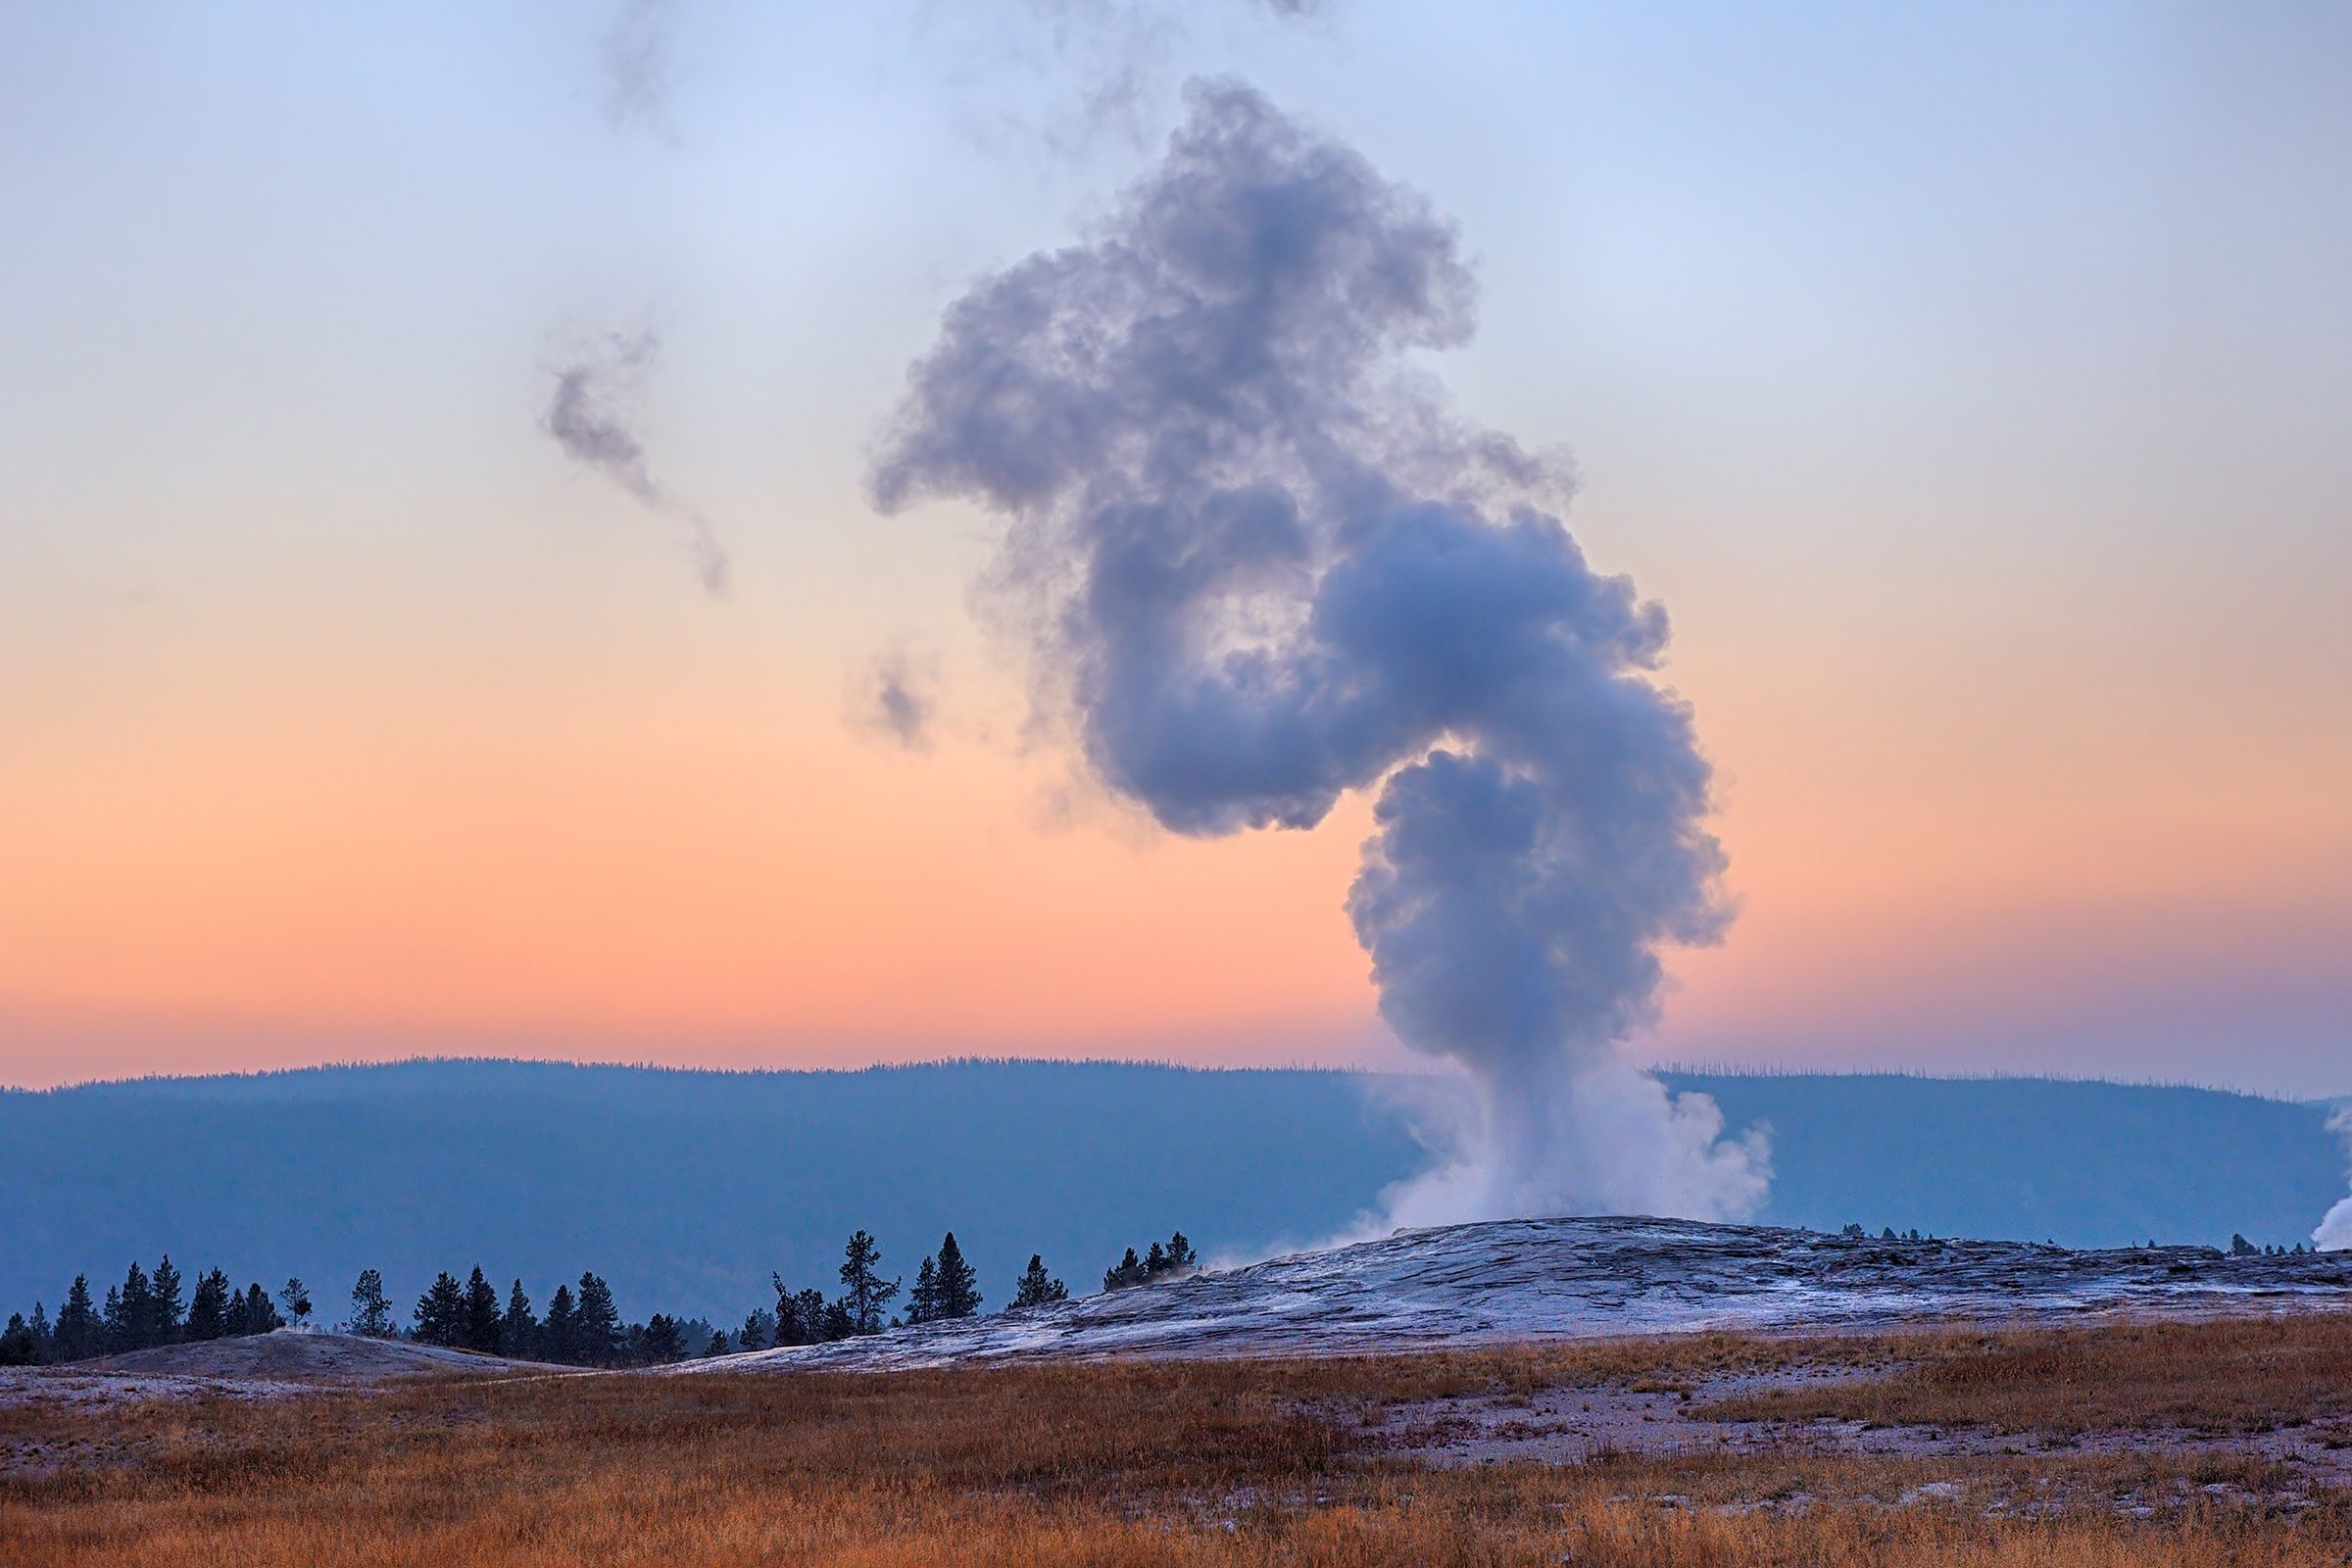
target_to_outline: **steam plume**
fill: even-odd
[[[1384,1017],[1410,1047],[1462,1063],[1484,1093],[1486,1133],[1472,1156],[1394,1199],[1396,1218],[1428,1221],[1592,1207],[1723,1217],[1752,1210],[1766,1184],[1760,1145],[1723,1143],[1712,1102],[1667,1092],[1620,1058],[1614,1045],[1656,1011],[1660,944],[1715,941],[1729,915],[1716,885],[1724,857],[1704,826],[1711,782],[1685,705],[1650,679],[1668,641],[1665,614],[1622,578],[1594,574],[1547,502],[1567,493],[1565,473],[1500,436],[1469,427],[1396,372],[1401,351],[1457,344],[1471,332],[1473,286],[1450,226],[1347,148],[1305,133],[1246,85],[1197,85],[1166,157],[1088,244],[1032,256],[954,303],[880,451],[871,490],[886,511],[929,495],[972,498],[1008,519],[1001,562],[1007,608],[1033,637],[1095,773],[1172,831],[1205,838],[1260,826],[1312,827],[1346,791],[1378,787],[1377,825],[1347,906],[1374,966]]]
[[[1082,158],[1106,144],[1142,148],[1168,108],[1181,60],[1195,36],[1247,13],[1279,26],[1313,26],[1330,11],[1328,0],[1234,0],[1221,4],[1166,0],[1018,0],[1017,4],[968,7],[925,6],[917,13],[933,48],[945,50],[958,88],[977,90],[966,133],[1005,153],[1045,152],[1056,158]]]
[[[571,459],[597,470],[651,511],[681,523],[705,590],[715,596],[725,594],[731,582],[731,558],[707,518],[672,495],[653,478],[641,441],[629,427],[646,379],[659,354],[659,338],[650,331],[606,336],[557,368],[555,389],[542,424]]]
[[[602,40],[600,51],[605,77],[607,113],[615,128],[639,124],[658,128],[662,119],[671,83],[671,0],[627,0]]]
[[[2314,1233],[2314,1245],[2321,1250],[2352,1250],[2352,1195],[2333,1205]],[[2346,1138],[2348,1145],[2352,1145],[2352,1105],[2337,1111],[2328,1124],[2330,1129]]]

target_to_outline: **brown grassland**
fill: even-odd
[[[1802,1422],[1838,1419],[2023,1431],[2256,1433],[2352,1416],[2352,1312],[2293,1318],[1788,1341],[1726,1337],[1326,1360],[1045,1363],[905,1373],[449,1379],[270,1401],[153,1401],[110,1410],[0,1409],[0,1432],[21,1461],[0,1476],[0,1562],[51,1565],[509,1565],[972,1564],[1622,1565],[1626,1568],[1969,1564],[2098,1568],[2352,1563],[2352,1495],[2310,1485],[2256,1448],[1853,1456],[1807,1442]],[[1586,1464],[1432,1465],[1381,1439],[1424,1400],[1477,1398],[1506,1404],[1557,1388],[1686,1389],[1793,1367],[1826,1374],[1704,1407],[1797,1424],[1782,1448],[1605,1454]],[[2121,1499],[2176,1498],[2139,1518]]]

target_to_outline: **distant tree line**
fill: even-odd
[[[1124,1290],[1169,1278],[1181,1278],[1199,1271],[1199,1257],[1183,1232],[1177,1231],[1166,1245],[1153,1242],[1145,1255],[1140,1258],[1133,1248],[1128,1248],[1119,1263],[1104,1272],[1102,1284],[1104,1292]]]
[[[622,1320],[608,1282],[593,1271],[583,1271],[576,1284],[559,1283],[542,1318],[519,1278],[514,1279],[503,1299],[478,1264],[464,1283],[444,1270],[415,1303],[408,1337],[416,1343],[520,1359],[574,1365],[611,1367],[661,1364],[685,1358],[692,1332],[709,1324],[657,1311],[640,1323]],[[352,1332],[394,1336],[379,1277],[371,1269],[363,1274],[353,1291]]]
[[[53,1321],[42,1301],[35,1301],[31,1316],[13,1312],[0,1336],[0,1365],[26,1365],[129,1352],[173,1344],[261,1334],[306,1319],[313,1309],[308,1291],[299,1279],[289,1279],[273,1298],[258,1281],[237,1292],[221,1269],[214,1268],[201,1275],[183,1297],[184,1278],[166,1253],[150,1273],[133,1260],[122,1285],[109,1287],[102,1303],[94,1300],[86,1274],[74,1277]]]
[[[503,1298],[478,1263],[464,1281],[445,1269],[418,1298],[403,1326],[378,1269],[364,1269],[352,1287],[346,1332],[511,1358],[585,1366],[637,1366],[678,1361],[699,1348],[704,1355],[825,1343],[910,1326],[974,1317],[986,1299],[953,1231],[919,1264],[911,1290],[897,1276],[884,1277],[880,1244],[861,1228],[845,1243],[836,1295],[791,1285],[772,1272],[775,1306],[755,1308],[732,1334],[702,1320],[655,1312],[642,1322],[623,1321],[607,1281],[591,1270],[556,1288],[542,1316],[517,1277]],[[122,1283],[94,1304],[86,1277],[77,1275],[53,1322],[41,1301],[28,1317],[14,1313],[0,1336],[0,1365],[72,1361],[172,1344],[257,1334],[306,1324],[316,1308],[304,1282],[292,1277],[273,1296],[256,1282],[236,1292],[219,1267],[201,1276],[182,1305],[182,1277],[166,1255],[150,1273],[133,1261]],[[1132,1247],[1103,1277],[1104,1290],[1121,1290],[1198,1271],[1198,1255],[1181,1231],[1140,1257]],[[1008,1310],[1027,1310],[1069,1300],[1068,1287],[1034,1252],[1013,1285]],[[904,1314],[889,1315],[904,1293]]]

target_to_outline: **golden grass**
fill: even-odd
[[[1933,1564],[2098,1568],[2341,1564],[2352,1552],[2352,1502],[2331,1494],[2294,1514],[2195,1490],[2214,1482],[2276,1497],[2290,1478],[2256,1458],[1848,1459],[1790,1453],[1433,1470],[1360,1449],[1351,1411],[1466,1394],[1508,1400],[1553,1386],[1685,1379],[1787,1363],[1863,1365],[1899,1353],[1919,1369],[2033,1349],[2032,1335],[1798,1342],[1704,1339],[1331,1361],[1045,1364],[901,1374],[449,1380],[245,1406],[226,1400],[11,1416],[15,1443],[73,1444],[66,1469],[0,1478],[0,1562],[81,1568],[514,1565],[852,1564],[871,1568],[1168,1563],[1352,1568],[1409,1564],[1638,1568],[1921,1568]],[[2217,1400],[2267,1342],[2290,1367],[2318,1341],[2291,1322],[2167,1337],[2131,1327],[2104,1357],[2057,1335],[2059,1360],[2000,1363],[2067,1368],[2076,1388],[2202,1389]],[[2053,1518],[1987,1517],[1988,1505],[2064,1497]],[[2167,1500],[2156,1519],[2122,1517],[2111,1504],[2124,1495]],[[2171,1408],[2171,1394],[2118,1394],[2112,1407]],[[1930,1482],[1959,1482],[1957,1497],[1901,1502]],[[1801,1516],[1754,1505],[1813,1499]]]
[[[2197,1433],[2259,1433],[2352,1412],[2352,1312],[2201,1321],[2129,1321],[2082,1328],[1944,1334],[1892,1349],[1901,1362],[1890,1375],[1777,1389],[1706,1405],[1702,1413],[1737,1419],[1857,1419],[1877,1424],[1971,1427],[2001,1433],[2148,1432],[2174,1429]]]

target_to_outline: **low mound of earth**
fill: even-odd
[[[203,1378],[368,1382],[387,1377],[463,1371],[489,1372],[529,1368],[533,1363],[407,1342],[299,1329],[281,1329],[266,1334],[176,1344],[74,1364],[77,1372],[154,1374]]]
[[[1494,1222],[1398,1232],[1386,1239],[1028,1309],[831,1344],[750,1352],[685,1364],[675,1371],[915,1367],[1020,1356],[1346,1354],[1492,1344],[1713,1330],[1779,1332],[1860,1330],[1927,1319],[2058,1321],[2099,1311],[2180,1315],[2352,1303],[2352,1257],[2343,1254],[2233,1255],[2192,1246],[2092,1250],[2005,1242],[1867,1239],[1798,1230],[1642,1218],[1603,1217]]]
[[[89,1409],[159,1399],[188,1399],[218,1396],[248,1400],[281,1397],[340,1386],[368,1386],[394,1378],[457,1372],[577,1371],[409,1343],[283,1328],[264,1335],[186,1343],[55,1366],[0,1369],[0,1408],[40,1405]]]

